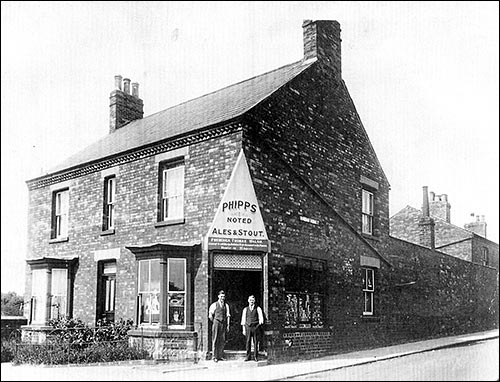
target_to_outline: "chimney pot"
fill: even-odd
[[[422,209],[423,213],[423,216],[428,217],[430,216],[429,211],[429,205],[428,192],[428,188],[427,186],[423,186],[423,205]]]
[[[131,84],[132,86],[132,95],[135,97],[139,98],[139,83],[135,82]]]
[[[117,90],[121,90],[122,88],[122,76],[120,75],[115,75],[115,87]]]
[[[126,94],[130,94],[130,79],[126,78],[124,78],[123,81],[124,88],[123,90]]]

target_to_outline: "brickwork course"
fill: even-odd
[[[189,315],[186,328],[181,331],[161,326],[148,328],[148,344],[153,350],[160,338],[171,338],[170,349],[190,347],[203,356],[211,351],[208,308],[213,298],[213,252],[208,250],[204,242],[240,152],[244,152],[270,244],[269,253],[256,253],[264,259],[262,271],[262,300],[267,318],[263,345],[270,360],[316,357],[336,352],[498,327],[498,267],[479,265],[475,259],[484,243],[478,239],[457,243],[451,256],[444,250],[433,250],[417,244],[419,210],[407,209],[393,219],[400,233],[395,239],[389,217],[389,184],[341,75],[341,51],[340,26],[336,21],[306,20],[304,24],[304,59],[142,119],[142,103],[137,94],[120,96],[121,89],[111,92],[110,135],[63,162],[49,174],[28,181],[29,199],[28,250],[26,272],[26,299],[30,301],[33,264],[48,264],[55,259],[77,259],[70,273],[71,315],[89,323],[95,323],[97,316],[97,284],[99,256],[104,253],[116,260],[115,319],[132,319],[137,324],[138,258],[133,248],[149,251],[173,251],[180,246],[192,249],[188,273],[189,293],[186,297]],[[326,264],[322,274],[322,325],[314,328],[286,328],[286,289],[291,277],[285,272],[287,256],[316,260]],[[184,220],[175,224],[158,224],[159,165],[164,159],[183,156],[185,167],[184,192]],[[67,188],[69,192],[69,228],[67,241],[51,240],[54,191]],[[103,179],[110,173],[116,177],[115,227],[113,232],[103,232]],[[372,234],[362,234],[362,193],[364,189],[374,193]],[[363,275],[367,267],[375,273],[373,314],[364,315]],[[437,236],[436,247],[446,244]],[[121,125],[128,117],[136,120]],[[436,222],[436,233],[443,224]]]

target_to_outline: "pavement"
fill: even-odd
[[[499,329],[488,331],[408,343],[323,357],[314,359],[277,364],[267,364],[267,361],[247,362],[240,360],[231,360],[215,363],[209,360],[200,361],[196,364],[179,362],[151,364],[145,363],[132,363],[116,365],[103,364],[96,366],[59,366],[55,367],[43,366],[19,365],[15,366],[10,363],[1,363],[1,381],[13,380],[59,380],[63,381],[76,380],[209,380],[214,381],[237,380],[281,380],[293,377],[305,376],[316,373],[376,362],[423,352],[487,340],[499,337]]]

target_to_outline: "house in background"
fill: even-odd
[[[438,195],[434,192],[430,192],[428,203],[429,216],[433,220],[434,228],[434,249],[452,256],[475,263],[493,267],[498,269],[499,261],[499,245],[486,238],[486,224],[484,216],[477,216],[476,221],[466,224],[463,229],[451,223],[451,205],[446,194]],[[421,210],[410,206],[406,206],[390,218],[390,233],[393,237],[424,246],[431,247],[428,243],[422,242],[421,233],[421,221],[425,208]],[[426,195],[426,188],[424,188],[424,207]]]
[[[233,317],[226,347],[230,352],[245,349],[238,318],[252,293],[267,314],[264,346],[270,359],[320,356],[341,349],[391,343],[423,336],[492,327],[496,310],[490,306],[495,289],[495,269],[483,266],[472,267],[470,263],[389,237],[389,183],[342,78],[340,24],[332,20],[305,20],[302,26],[304,55],[299,61],[144,117],[138,84],[117,75],[110,97],[110,134],[66,160],[45,175],[28,181],[29,197],[28,246],[26,274],[26,314],[30,322],[22,329],[25,340],[44,341],[50,319],[69,315],[94,325],[98,320],[132,319],[136,327],[129,332],[131,345],[141,343],[156,358],[172,358],[177,354],[211,356],[211,330],[207,309],[223,288]],[[425,293],[447,292],[432,299],[416,288],[400,287],[417,272],[427,275],[433,288]],[[434,305],[443,306],[448,294],[455,296],[442,316],[432,322],[420,312],[435,312]],[[474,304],[474,314],[451,315],[457,305]],[[447,275],[437,278],[435,269],[447,268]],[[462,280],[462,289],[456,290],[456,279]],[[475,288],[474,283],[485,283],[488,287]]]

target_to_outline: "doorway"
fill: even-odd
[[[226,270],[214,269],[212,277],[212,302],[217,300],[219,290],[225,290],[226,302],[229,305],[231,316],[229,333],[226,334],[226,350],[245,350],[245,338],[242,333],[241,322],[241,315],[243,310],[248,304],[248,295],[254,295],[256,299],[256,304],[262,307],[262,270]]]
[[[106,262],[100,261],[98,264],[98,274],[97,297],[97,311],[96,320],[105,320],[108,322],[114,322],[115,316],[115,301],[116,269],[116,261],[110,261]]]

